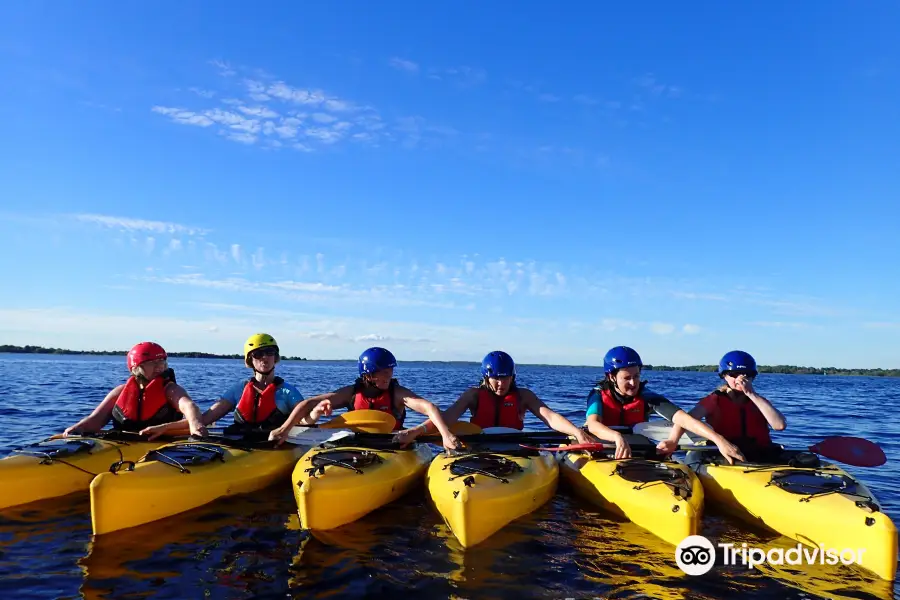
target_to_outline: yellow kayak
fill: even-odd
[[[323,445],[312,448],[297,461],[292,476],[292,486],[302,528],[313,530],[329,530],[355,521],[404,495],[419,483],[433,455],[427,444],[415,444],[408,449],[378,449],[361,446],[343,446],[327,448]]]
[[[137,461],[113,472],[100,473],[91,483],[90,490],[93,534],[99,535],[148,523],[202,506],[223,497],[260,490],[282,479],[286,481],[297,459],[308,447],[285,445],[276,449],[264,446],[254,448],[240,443],[223,440],[219,441],[185,441],[168,444],[151,451]]]
[[[803,453],[804,462],[794,462],[799,466],[750,464],[738,465],[721,464],[719,457],[706,457],[713,462],[699,462],[702,457],[696,452],[689,452],[685,460],[696,471],[705,490],[706,499],[728,513],[753,524],[760,525],[810,547],[839,552],[847,549],[847,562],[852,561],[849,550],[863,550],[859,564],[883,579],[890,581],[896,578],[898,545],[897,530],[891,519],[886,515],[872,492],[862,483],[834,464],[819,461],[815,455]]]
[[[696,475],[685,465],[676,462],[635,458],[618,461],[606,458],[593,458],[590,452],[574,451],[561,453],[560,466],[563,480],[572,486],[576,492],[596,505],[645,529],[676,547],[685,537],[699,533],[704,503],[704,492]]]
[[[11,455],[0,460],[0,509],[63,496],[78,492],[86,492],[96,475],[109,470],[114,463],[136,460],[149,451],[162,445],[165,441],[149,442],[133,433],[112,431],[105,431],[97,434],[45,440],[13,451]]]
[[[551,453],[521,450],[513,452],[476,452],[455,456],[438,455],[428,468],[426,479],[429,496],[444,521],[463,547],[475,546],[489,537],[514,520],[531,513],[551,499],[557,488],[559,467]]]

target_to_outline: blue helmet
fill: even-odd
[[[718,368],[718,372],[721,377],[726,372],[748,372],[755,375],[758,373],[756,362],[752,356],[748,352],[734,350],[725,354],[719,362]]]
[[[510,355],[502,351],[493,351],[486,355],[482,361],[481,372],[484,377],[497,377],[516,376],[515,364]]]
[[[364,351],[358,359],[359,375],[374,373],[384,369],[396,367],[397,363],[393,354],[389,351],[380,347],[373,347]]]
[[[609,375],[620,369],[637,366],[642,368],[642,362],[638,353],[630,347],[622,346],[618,346],[609,350],[604,357],[604,372]]]

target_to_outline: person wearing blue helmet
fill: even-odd
[[[551,409],[530,390],[515,384],[516,372],[515,363],[510,355],[502,351],[494,351],[487,354],[482,361],[481,370],[482,380],[479,386],[467,389],[459,397],[443,414],[445,421],[451,424],[457,421],[468,410],[471,414],[470,422],[484,429],[492,427],[504,427],[523,430],[526,410],[530,412],[552,429],[572,436],[580,443],[588,443],[595,442],[584,431],[573,424],[563,416]],[[429,431],[429,424],[427,420],[420,428],[422,433]]]
[[[322,416],[332,415],[332,411],[343,408],[350,410],[377,410],[389,413],[396,419],[396,439],[402,446],[411,443],[419,434],[419,428],[402,429],[407,408],[422,414],[432,421],[440,434],[445,448],[456,449],[461,443],[449,429],[439,410],[434,404],[401,385],[392,375],[397,364],[394,354],[380,346],[366,349],[358,358],[359,375],[354,383],[331,392],[310,398],[315,404],[314,408],[297,406],[285,424],[272,433],[272,439],[283,440],[294,425],[300,423],[307,425],[314,423]]]
[[[604,378],[591,391],[587,398],[586,425],[588,431],[601,440],[616,443],[615,459],[631,458],[631,448],[621,432],[610,428],[616,426],[630,427],[649,420],[652,412],[675,424],[668,439],[660,442],[657,448],[662,454],[671,454],[677,447],[677,441],[685,429],[702,436],[714,442],[723,456],[731,463],[735,460],[745,460],[740,450],[724,437],[659,394],[646,389],[646,382],[639,379],[643,364],[640,355],[633,349],[626,346],[618,346],[609,350],[604,357]]]
[[[780,431],[786,429],[786,421],[782,413],[772,405],[770,401],[755,391],[752,383],[758,374],[756,361],[748,352],[734,350],[726,353],[719,362],[717,373],[724,383],[700,401],[690,412],[693,417],[705,420],[710,427],[737,446],[753,462],[766,462],[777,459],[782,451],[781,446],[772,443],[769,429]]]

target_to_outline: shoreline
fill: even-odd
[[[806,367],[790,365],[758,365],[759,373],[772,374],[853,376],[900,377],[900,369],[850,369],[830,367]],[[87,350],[75,350],[34,346],[0,345],[0,354],[39,354],[50,355],[125,356],[127,351]],[[645,371],[716,372],[716,365],[690,365],[686,366],[644,365]],[[241,354],[221,354],[201,352],[171,352],[167,354],[173,358],[243,359]],[[287,362],[355,362],[355,359],[310,359],[303,357],[292,357],[282,356],[281,360]],[[599,368],[599,365],[565,365],[520,363],[524,366],[545,366],[563,368]],[[477,361],[446,361],[424,360],[422,361],[401,361],[410,362],[468,365],[479,365]]]

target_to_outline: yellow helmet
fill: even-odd
[[[273,347],[278,349],[278,345],[276,341],[271,335],[264,333],[258,333],[249,337],[244,344],[244,348],[245,364],[249,367],[251,367],[250,360],[250,353],[255,350],[266,347]],[[280,361],[280,356],[276,356],[276,362]]]

